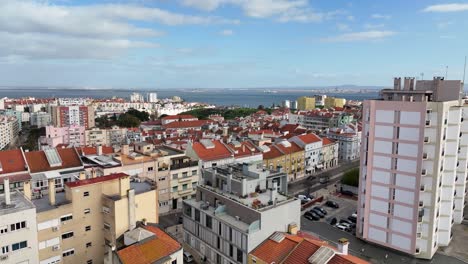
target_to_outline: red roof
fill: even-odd
[[[323,137],[322,140],[323,143],[321,144],[325,145],[334,144],[335,142],[335,141],[330,139],[326,137]]]
[[[202,126],[208,122],[205,120],[194,120],[192,121],[175,121],[164,125],[164,128],[168,129],[187,128],[197,128]]]
[[[188,119],[198,119],[192,115],[168,115],[170,116],[166,116],[162,118],[160,119],[162,120],[171,120]]]
[[[279,149],[274,146],[276,145],[271,145],[270,147],[269,145],[270,151],[266,152],[263,153],[263,159],[271,159],[279,157],[285,155]]]
[[[321,138],[316,135],[312,133],[304,135],[302,135],[298,136],[298,138],[306,144],[309,144],[322,141]]]
[[[259,245],[251,252],[252,256],[266,263],[287,264],[309,264],[308,260],[320,247],[327,247],[333,249],[336,253],[336,248],[332,247],[326,242],[308,236],[300,235],[292,235],[285,233],[280,233],[284,235],[284,237],[279,243],[269,238]],[[326,263],[331,264],[368,264],[368,262],[357,257],[349,255],[334,254],[334,256]]]
[[[156,235],[143,242],[136,243],[118,251],[117,253],[120,259],[123,264],[150,264],[155,263],[160,260],[178,251],[182,248],[180,244],[174,239],[167,234],[159,228],[151,226],[144,226],[145,229],[155,234]]]
[[[1,177],[0,178],[0,184],[3,184],[5,178],[8,178],[10,182],[10,183],[21,182],[27,181],[31,179],[31,177],[29,173],[20,173],[22,174],[17,174]]]
[[[37,151],[25,152],[25,156],[31,173],[41,172],[55,170],[77,167],[83,166],[81,160],[74,148],[60,148],[56,149],[60,157],[62,162],[61,166],[52,167],[50,166],[45,154],[44,151]]]
[[[0,151],[0,163],[2,170],[0,171],[0,175],[11,173],[26,171],[27,171],[26,164],[26,163],[23,157],[21,149],[16,149],[12,150]]]
[[[262,153],[254,146],[254,144],[249,141],[245,141],[240,143],[240,146],[237,147],[232,144],[233,143],[228,144],[229,148],[230,148],[235,152],[234,155],[236,158],[248,156],[257,155]]]
[[[104,176],[93,178],[83,180],[79,180],[72,182],[67,182],[66,185],[71,188],[78,187],[86,185],[98,183],[102,182],[109,181],[125,177],[126,177],[130,176],[124,173],[114,173],[116,174],[112,174]]]
[[[97,155],[97,147],[77,147],[76,149],[78,153],[85,156],[88,155]],[[102,146],[102,154],[110,154],[114,153],[114,149],[112,147],[106,146]]]
[[[213,148],[205,148],[205,147],[202,143],[198,142],[194,142],[192,148],[199,158],[199,159],[207,161],[208,160],[212,160],[223,159],[228,158],[232,156],[232,153],[230,151],[222,142],[215,140],[211,142],[215,145],[214,146]]]

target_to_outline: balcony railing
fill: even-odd
[[[171,170],[181,169],[184,168],[198,166],[198,161],[189,161],[191,162],[177,163],[173,164],[170,166]]]

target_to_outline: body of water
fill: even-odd
[[[5,97],[13,98],[30,97],[41,98],[64,97],[81,97],[104,98],[118,97],[128,99],[131,93],[138,92],[145,95],[149,92],[156,92],[159,98],[169,98],[173,96],[179,96],[189,102],[200,102],[224,106],[229,106],[256,107],[260,105],[268,106],[281,104],[285,100],[289,100],[293,101],[302,96],[311,96],[319,93],[316,91],[298,90],[270,92],[264,92],[263,90],[255,89],[248,90],[220,89],[190,90],[180,90],[176,89],[170,90],[139,90],[95,89],[91,90],[87,89],[65,89],[23,88],[14,89],[12,88],[0,88],[0,98]],[[325,93],[329,96],[333,96],[343,98],[350,100],[362,100],[378,98],[378,92],[377,92],[355,93]]]

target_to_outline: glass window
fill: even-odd
[[[212,217],[208,215],[206,215],[206,227],[210,228],[211,230],[212,228]]]
[[[172,174],[172,179],[175,180],[178,178],[178,174],[176,173],[174,174]]]
[[[86,242],[86,248],[88,248],[92,246],[92,242],[88,242],[87,244]]]
[[[174,186],[173,188],[172,186],[172,192],[177,192],[178,190],[178,186]]]
[[[183,190],[187,190],[188,186],[187,184],[183,184]]]
[[[66,216],[62,216],[61,218],[61,222],[63,222],[68,221],[73,219],[73,216],[72,215],[68,215]]]
[[[89,196],[89,192],[87,191],[83,193],[84,198],[85,197]]]
[[[195,221],[200,222],[200,210],[196,209],[195,210]]]
[[[89,214],[90,213],[90,209],[88,208],[86,209],[84,209],[84,214]]]
[[[243,254],[242,250],[238,249],[237,250],[237,261],[242,263],[243,261]]]
[[[197,170],[192,170],[192,175],[197,175]]]
[[[20,249],[28,247],[27,246],[27,241],[23,241],[21,242],[12,244],[12,251],[15,251]]]
[[[62,240],[70,238],[74,236],[74,233],[73,232],[70,232],[62,234]]]
[[[74,255],[74,249],[69,249],[71,250],[64,251],[62,254],[63,257],[68,257],[66,256]]]
[[[85,229],[85,231],[90,231],[91,230],[91,226],[86,226]]]

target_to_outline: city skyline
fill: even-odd
[[[162,1],[139,0],[131,1],[63,1],[7,0],[0,3],[0,74],[4,76],[2,86],[80,86],[106,88],[120,87],[157,88],[235,88],[291,86],[328,86],[350,84],[365,86],[385,86],[393,76],[412,76],[430,79],[434,76],[445,76],[448,65],[448,79],[463,79],[464,48],[468,41],[462,35],[467,23],[468,4],[446,1],[402,2],[391,1],[375,3],[369,1],[330,3],[324,1],[286,0],[198,0]]]

